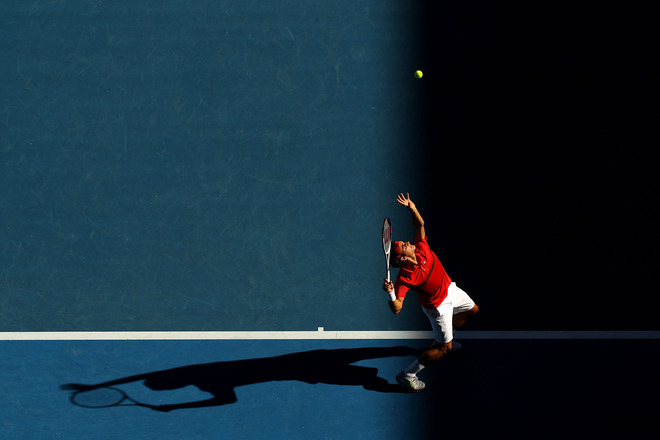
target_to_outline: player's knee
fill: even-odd
[[[450,342],[442,343],[437,343],[433,345],[434,352],[432,357],[436,358],[434,360],[439,358],[448,352],[452,349],[452,341],[448,341]]]

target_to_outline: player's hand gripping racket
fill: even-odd
[[[392,228],[391,223],[389,218],[385,218],[383,225],[382,236],[383,251],[384,251],[386,262],[387,278],[388,284],[390,281],[390,255],[392,239]]]

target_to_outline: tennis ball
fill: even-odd
[[[416,70],[414,76],[415,74],[415,78],[419,79],[422,78],[423,74],[424,73],[420,70]]]

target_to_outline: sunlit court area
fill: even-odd
[[[387,439],[506,438],[644,436],[654,427],[649,396],[656,396],[660,329],[658,317],[658,190],[655,121],[650,107],[657,97],[651,12],[605,3],[591,5],[472,2],[468,4],[414,1],[12,0],[0,5],[0,388],[0,439]],[[393,314],[384,285],[388,268],[394,281],[404,270],[387,264],[383,246],[383,218],[391,219],[392,239],[417,243],[420,224],[413,208],[396,197],[408,194],[422,218],[428,244],[452,281],[478,304],[479,311],[449,337],[461,344],[418,373],[427,388],[416,393],[402,384],[397,375],[439,343],[415,293],[407,293],[402,311]]]

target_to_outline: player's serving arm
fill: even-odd
[[[417,374],[430,363],[439,359],[445,354],[458,348],[459,344],[453,342],[453,330],[462,326],[467,319],[475,315],[479,309],[472,299],[451,280],[435,253],[429,248],[423,219],[409,195],[397,195],[397,203],[409,209],[416,232],[413,242],[393,241],[390,255],[390,266],[400,268],[395,283],[384,281],[383,288],[389,295],[389,306],[393,313],[399,313],[403,306],[404,299],[408,291],[412,290],[417,293],[423,310],[430,322],[435,336],[435,341],[432,347],[424,352],[419,358],[397,376],[397,382],[415,391],[422,391],[426,385],[417,378]]]
[[[407,262],[416,265],[417,261],[415,254],[416,246],[407,242],[400,242],[393,242],[390,258],[390,265],[393,267],[400,267]],[[413,224],[416,230],[416,235],[425,240],[426,236],[424,225],[424,221],[408,193],[405,197],[401,193],[397,198],[398,203],[408,208],[411,214]],[[395,299],[389,303],[392,312],[396,314],[400,312],[403,306],[404,296],[399,297],[395,295]],[[394,284],[385,280],[384,289],[387,293],[394,292]]]

